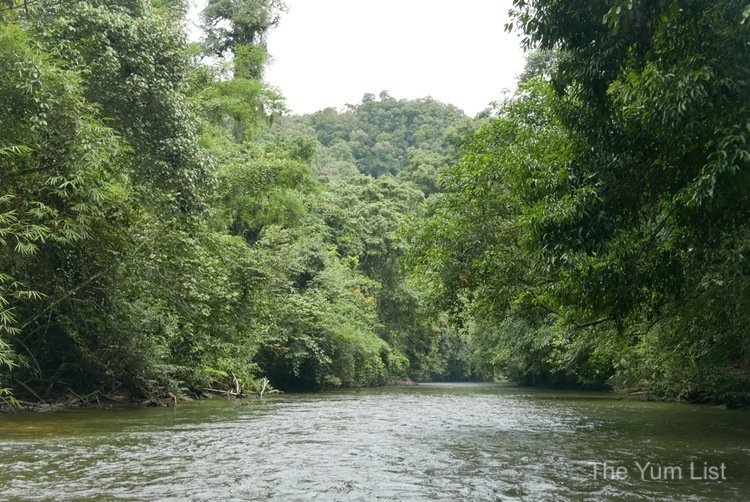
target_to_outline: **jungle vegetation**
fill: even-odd
[[[202,15],[202,43],[189,43],[183,25],[187,4],[181,0],[2,1],[0,12],[0,400],[16,396],[40,400],[94,391],[140,398],[167,394],[200,395],[206,389],[254,388],[263,377],[287,392],[376,385],[402,380],[510,379],[523,384],[622,389],[662,398],[746,404],[750,401],[750,174],[750,66],[750,9],[745,0],[615,1],[515,0],[508,29],[520,34],[530,55],[516,92],[472,119],[456,107],[431,99],[396,99],[386,91],[365,94],[359,103],[305,115],[289,115],[282,95],[263,81],[267,33],[284,18],[280,0],[210,0]]]

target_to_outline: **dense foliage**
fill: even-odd
[[[459,109],[451,105],[445,105],[431,98],[412,100],[397,100],[384,91],[377,96],[369,93],[363,96],[361,103],[350,105],[341,113],[331,107],[308,115],[283,117],[279,120],[278,135],[300,135],[314,137],[318,143],[318,152],[314,164],[316,174],[330,178],[348,177],[357,172],[377,177],[387,174],[395,175],[414,166],[433,164],[432,168],[442,166],[446,157],[455,153],[457,144],[473,130],[471,120]],[[426,173],[434,180],[438,173],[434,169]]]
[[[357,174],[326,183],[313,174],[337,146],[318,142],[314,131],[269,125],[283,110],[283,99],[263,82],[266,31],[275,25],[284,6],[275,0],[211,1],[203,13],[206,35],[203,46],[187,44],[180,22],[186,11],[184,2],[88,1],[69,3],[39,1],[25,9],[10,3],[0,24],[0,161],[3,167],[0,200],[0,394],[45,399],[72,392],[98,391],[151,398],[166,393],[200,394],[204,389],[251,389],[262,376],[282,390],[314,390],[322,387],[376,385],[396,380],[447,374],[443,354],[456,349],[437,342],[452,333],[445,323],[434,323],[398,261],[406,249],[399,228],[422,216],[425,196],[414,180],[384,176],[377,180]],[[433,169],[446,158],[443,133],[465,116],[456,109],[432,101],[400,102],[388,99],[361,105],[362,113],[387,117],[366,127],[368,134],[385,142],[380,130],[399,136],[400,160],[379,156],[381,173],[408,170],[407,155],[418,140],[420,152],[434,151]],[[347,123],[353,111],[329,119]],[[419,121],[423,128],[415,137],[408,128]],[[319,115],[294,119],[305,124]]]
[[[748,404],[750,384],[750,227],[750,121],[750,11],[743,0],[662,2],[618,1],[515,0],[510,29],[522,29],[530,55],[516,94],[474,119],[434,99],[398,100],[385,93],[365,95],[360,103],[300,116],[285,115],[284,98],[265,83],[266,37],[286,7],[277,0],[209,0],[203,14],[204,41],[188,45],[182,25],[187,4],[180,0],[102,0],[8,2],[0,10],[0,401],[20,397],[41,400],[90,391],[141,398],[255,388],[265,378],[284,391],[372,385],[407,379],[509,378],[520,383],[628,389],[654,396]]]
[[[529,382],[619,386],[669,397],[747,403],[750,397],[750,334],[748,330],[748,217],[750,76],[746,58],[750,44],[747,2],[729,0],[714,2],[579,2],[552,0],[516,1],[513,16],[525,33],[525,44],[548,51],[535,56],[516,95],[496,111],[496,117],[479,132],[462,161],[449,172],[449,193],[434,209],[436,217],[423,231],[424,251],[419,260],[442,286],[437,293],[446,307],[469,311],[480,357],[495,370]]]

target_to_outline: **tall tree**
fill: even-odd
[[[545,381],[545,375],[580,383],[607,381],[640,387],[672,397],[748,402],[750,352],[747,309],[750,293],[747,237],[750,206],[750,149],[747,120],[750,103],[750,69],[745,62],[750,35],[746,2],[736,0],[675,2],[517,0],[512,11],[513,23],[523,29],[525,46],[559,53],[555,64],[528,80],[475,139],[461,163],[448,174],[448,195],[437,200],[436,219],[425,229],[423,258],[440,282],[447,308],[468,309],[483,360],[498,363],[504,372],[523,380]]]
[[[223,56],[228,52],[234,52],[239,46],[264,46],[267,31],[278,24],[281,12],[286,8],[282,0],[209,0],[206,7],[202,13],[206,35],[206,47],[217,56]]]

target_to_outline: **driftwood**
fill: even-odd
[[[16,400],[19,406],[22,410],[42,412],[48,412],[59,411],[65,409],[65,405],[62,403],[49,403],[31,402],[20,400]]]
[[[235,394],[237,395],[241,395],[243,394],[242,389],[240,383],[240,381],[234,373],[231,373],[232,378],[235,389]]]
[[[97,407],[103,407],[102,399],[109,402],[116,402],[116,399],[108,396],[102,393],[98,390],[81,396],[69,388],[65,390],[70,394],[67,398],[55,400],[51,402],[43,400],[36,394],[33,395],[39,400],[34,402],[17,399],[10,400],[0,397],[0,413],[9,412],[13,412],[19,409],[21,410],[41,412],[51,412],[77,408],[84,408],[92,406]]]
[[[242,398],[246,397],[243,389],[241,384],[241,380],[232,372],[230,373],[232,380],[232,389],[227,390],[223,389],[207,388],[203,388],[204,393],[208,392],[208,393],[221,395],[234,398]]]
[[[68,401],[67,405],[71,407],[75,405],[78,405],[82,407],[86,407],[90,405],[95,400],[97,406],[101,406],[101,403],[99,397],[102,393],[98,390],[94,391],[84,396],[80,396],[71,389],[67,387],[67,391],[71,393],[75,398]]]
[[[645,401],[653,401],[657,400],[655,396],[650,393],[649,391],[645,390],[636,389],[636,390],[627,391],[619,396],[617,400],[625,400],[625,399]]]
[[[248,396],[242,388],[240,384],[240,380],[232,373],[233,383],[233,389],[227,389],[205,388],[201,389],[203,390],[207,397],[211,394],[224,396],[232,398],[246,398]],[[280,391],[272,388],[270,384],[270,380],[266,378],[262,378],[260,381],[261,385],[261,389],[258,393],[260,398],[262,398],[266,395],[280,393]]]
[[[243,393],[235,390],[227,390],[208,388],[203,388],[203,391],[215,394],[225,395],[226,396],[238,398],[245,397]]]

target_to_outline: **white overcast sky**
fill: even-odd
[[[460,107],[471,116],[485,108],[489,102],[500,98],[504,89],[514,89],[516,77],[523,67],[524,59],[517,34],[503,32],[512,0],[285,0],[289,10],[282,15],[280,25],[268,34],[268,45],[273,61],[266,73],[266,81],[280,90],[286,98],[288,107],[295,113],[308,113],[330,106],[340,108],[347,103],[358,103],[365,92],[377,94],[385,89],[395,98],[417,98],[429,96]],[[190,0],[194,7],[191,18],[205,5],[205,0]]]

